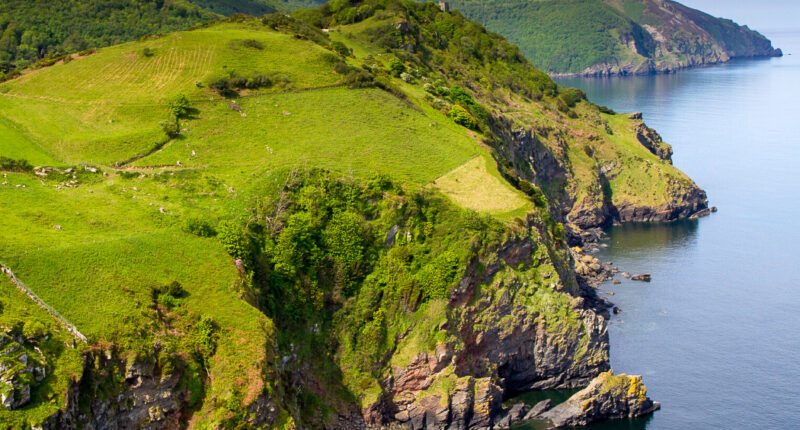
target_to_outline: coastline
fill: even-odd
[[[588,68],[581,72],[573,73],[566,73],[548,72],[549,76],[554,79],[565,78],[604,78],[621,77],[644,76],[663,75],[676,73],[680,71],[690,70],[723,65],[738,60],[764,60],[772,58],[779,58],[785,55],[781,48],[776,48],[772,53],[766,54],[747,56],[738,56],[708,61],[693,62],[685,64],[656,65],[654,61],[650,60],[640,64],[629,63],[621,65],[617,64],[603,63],[596,64]]]

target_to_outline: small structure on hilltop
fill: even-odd
[[[448,2],[444,1],[439,1],[438,4],[441,11],[446,12],[450,12],[450,7]]]

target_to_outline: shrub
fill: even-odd
[[[402,61],[397,58],[391,58],[389,65],[390,71],[393,76],[398,77],[406,70],[406,66],[404,65]]]
[[[214,78],[208,83],[208,87],[217,92],[224,97],[229,97],[237,95],[237,94],[231,85],[230,79],[226,77],[217,77],[219,78]]]
[[[258,41],[254,39],[246,39],[242,41],[242,45],[246,47],[255,49],[260,50],[264,48],[262,44]]]
[[[216,325],[210,317],[203,316],[199,322],[194,327],[191,337],[191,341],[196,352],[205,360],[209,359],[214,353],[216,346]]]
[[[144,57],[151,57],[154,55],[154,51],[150,48],[148,47],[146,47],[142,49],[141,54]]]
[[[209,221],[203,219],[195,218],[189,218],[184,221],[183,228],[182,226],[184,232],[196,235],[202,237],[212,237],[217,235],[217,232],[213,226]]]
[[[26,321],[23,326],[22,331],[23,336],[28,340],[32,340],[37,339],[43,337],[47,333],[47,329],[41,322],[37,321]]]
[[[17,160],[2,156],[0,156],[0,170],[7,171],[24,172],[28,172],[33,170],[33,166],[26,160],[22,159]]]
[[[612,115],[616,115],[617,113],[612,109],[606,106],[600,105],[598,105],[598,108],[600,112],[605,114]]]
[[[331,48],[336,52],[341,55],[346,57],[352,55],[352,50],[343,43],[339,41],[335,41],[331,44]]]
[[[237,259],[241,259],[246,265],[249,264],[251,255],[251,244],[243,226],[229,221],[220,223],[217,228],[217,236],[222,243],[228,254]]]
[[[173,281],[162,289],[162,294],[165,294],[175,298],[183,297],[186,293],[179,281]]]
[[[531,197],[531,199],[537,207],[543,208],[547,206],[547,202],[546,198],[539,187],[526,180],[522,179],[519,182],[519,189],[529,196]]]
[[[569,108],[573,108],[579,101],[586,99],[586,94],[582,91],[578,89],[574,88],[567,88],[565,89],[561,88],[560,90],[559,99],[565,103]]]
[[[416,276],[421,285],[421,288],[426,299],[439,298],[446,298],[449,293],[450,287],[457,281],[460,265],[460,261],[457,255],[450,251],[446,251],[440,255],[431,262],[424,266]]]
[[[321,55],[321,58],[324,62],[335,65],[343,63],[340,57],[332,53],[326,52]]]
[[[249,76],[243,76],[233,71],[227,76],[213,78],[208,84],[209,87],[216,91],[221,95],[225,97],[234,97],[238,95],[236,90],[247,89],[254,89],[270,87],[275,83],[269,76],[259,73]]]
[[[471,129],[477,129],[477,122],[473,116],[463,107],[456,104],[451,107],[448,113],[448,117],[458,124]]]
[[[170,112],[170,114],[166,120],[161,123],[162,129],[166,136],[171,139],[176,137],[180,135],[180,122],[178,117],[174,113]]]

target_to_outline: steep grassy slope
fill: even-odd
[[[86,346],[77,341],[50,315],[38,306],[11,283],[4,273],[0,273],[0,350],[2,354],[0,361],[3,369],[0,373],[0,392],[5,397],[11,395],[18,403],[24,396],[21,388],[26,386],[30,387],[29,395],[34,406],[23,411],[13,413],[0,407],[0,420],[5,428],[23,428],[29,423],[40,422],[58,411],[66,402],[71,387],[82,375],[82,365],[81,352]],[[20,364],[19,359],[22,354],[27,358],[27,365]]]
[[[453,8],[463,11],[469,17],[479,21],[518,44],[527,57],[538,67],[557,74],[608,75],[637,74],[669,71],[697,65],[724,62],[732,58],[780,55],[761,34],[724,19],[716,18],[673,1],[660,2],[649,0],[541,0],[531,2],[515,0],[456,0],[451,3]]]
[[[491,423],[504,392],[536,388],[579,386],[608,366],[605,322],[580,299],[562,220],[592,226],[615,218],[610,208],[660,208],[664,201],[685,211],[678,213],[653,211],[667,219],[691,215],[704,200],[684,197],[699,189],[664,157],[666,145],[650,137],[642,142],[642,121],[602,111],[575,91],[562,89],[528,63],[513,45],[457,14],[442,13],[434,4],[375,0],[364,4],[341,2],[299,15],[301,22],[277,13],[263,19],[238,18],[189,31],[110,47],[0,83],[0,134],[0,156],[46,166],[31,170],[2,158],[0,256],[32,290],[90,337],[76,408],[47,418],[56,428],[70,418],[94,425],[294,428],[342,427],[416,419],[451,397],[480,392],[444,417],[454,423],[472,416]]]

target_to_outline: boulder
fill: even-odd
[[[610,371],[601,374],[592,381],[589,386],[575,394],[565,402],[544,413],[539,417],[549,420],[555,428],[569,426],[580,426],[599,421],[610,419],[635,418],[651,413],[660,408],[660,404],[647,397],[641,376],[615,375]]]
[[[519,422],[526,414],[528,410],[528,406],[524,403],[519,402],[513,405],[507,414],[510,418],[511,423]]]
[[[650,274],[646,273],[642,273],[644,274],[637,274],[632,276],[631,279],[635,281],[648,282],[650,282],[652,278]]]
[[[550,408],[551,404],[550,398],[545,400],[541,401],[534,405],[528,412],[523,419],[523,422],[537,417],[543,413]]]

